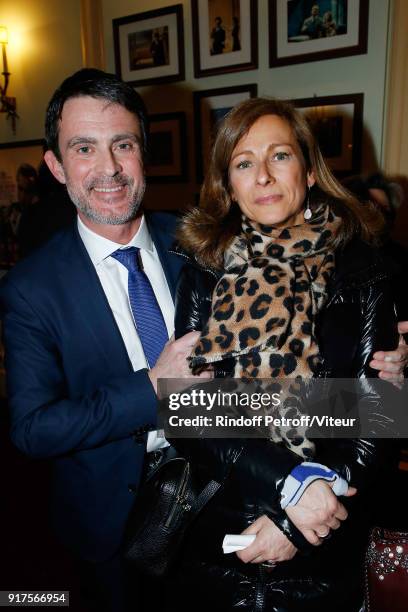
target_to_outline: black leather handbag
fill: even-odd
[[[165,575],[176,558],[180,550],[186,530],[200,511],[204,507],[220,488],[221,484],[212,479],[202,490],[198,490],[193,477],[191,463],[183,457],[175,457],[163,462],[149,475],[140,489],[130,516],[125,536],[123,552],[125,559],[134,563],[141,572],[158,577]]]

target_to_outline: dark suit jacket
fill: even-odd
[[[48,457],[54,460],[54,478],[53,515],[57,530],[64,542],[82,557],[91,560],[105,560],[117,551],[141,472],[145,450],[145,432],[156,424],[156,397],[145,369],[133,372],[124,344],[93,265],[80,238],[76,224],[62,232],[7,274],[0,288],[0,303],[3,318],[12,439],[20,450],[33,457]],[[179,257],[168,253],[173,237],[175,218],[168,214],[157,213],[146,216],[172,295],[182,263]]]

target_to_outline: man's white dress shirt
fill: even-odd
[[[174,305],[164,272],[161,265],[158,254],[143,216],[137,233],[128,244],[124,245],[116,243],[93,232],[78,218],[78,231],[97,273],[123,340],[134,371],[148,367],[146,359],[133,317],[128,294],[128,270],[117,260],[111,256],[116,250],[131,247],[139,247],[144,270],[150,282],[164,318],[169,338],[174,333]],[[157,431],[148,433],[147,450],[149,452],[163,446],[164,438],[157,438]]]

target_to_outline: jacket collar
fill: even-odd
[[[158,252],[159,258],[167,279],[171,293],[174,298],[179,273],[183,263],[171,252],[170,248],[174,240],[174,235],[176,223],[176,216],[166,213],[153,213],[145,212],[144,217],[148,231]],[[71,226],[58,235],[58,248],[61,259],[68,263],[75,263],[82,266],[84,262],[84,256],[86,261],[86,268],[92,269],[91,262],[87,256],[87,252],[79,234],[76,221]]]
[[[195,267],[199,270],[208,272],[218,279],[223,275],[223,271],[210,267],[205,266],[199,262],[194,254],[191,254],[181,248],[179,244],[175,240],[169,250],[170,253],[179,257],[184,263],[188,263]]]

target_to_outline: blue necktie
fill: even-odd
[[[120,249],[110,255],[128,269],[128,288],[129,300],[136,327],[149,367],[152,368],[155,364],[164,346],[168,339],[168,335],[163,316],[149,280],[143,269],[140,259],[139,253],[140,249],[136,247],[128,247],[130,248]]]

